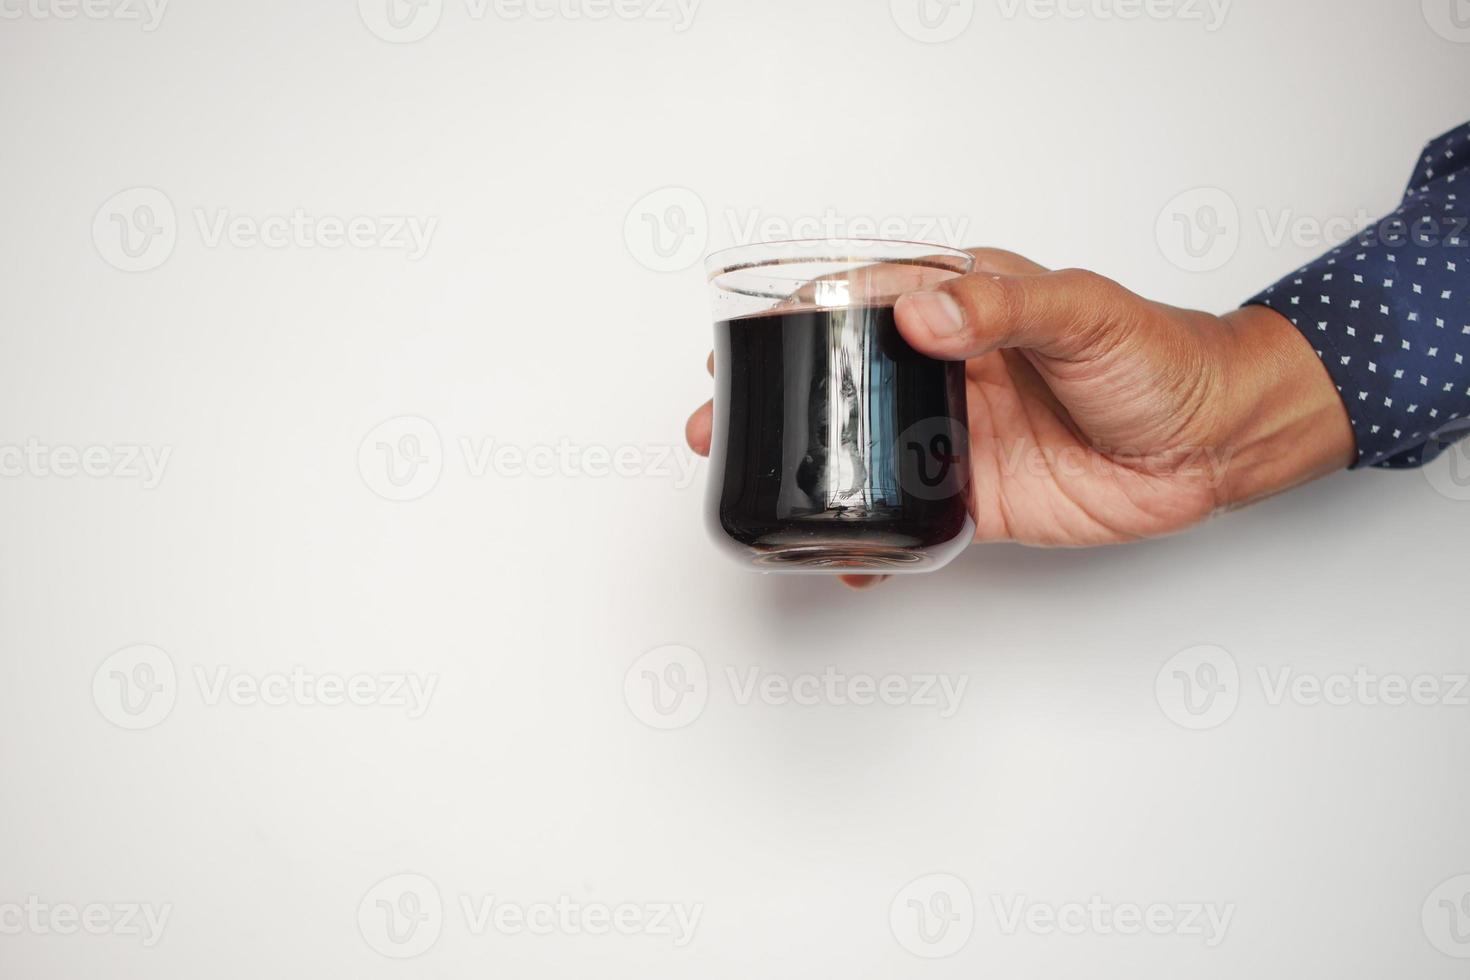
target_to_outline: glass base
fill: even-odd
[[[813,546],[779,548],[767,553],[757,553],[752,559],[753,564],[770,571],[798,571],[805,570],[861,573],[866,571],[885,572],[915,570],[909,567],[927,562],[924,554],[900,549]]]
[[[774,534],[752,542],[738,542],[717,533],[716,539],[727,553],[746,566],[766,573],[833,575],[914,574],[934,571],[948,564],[967,548],[974,535],[974,520],[966,516],[962,527],[948,540],[923,543],[897,535],[875,534],[866,537],[804,534]]]

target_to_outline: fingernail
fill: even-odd
[[[963,327],[963,316],[958,304],[947,292],[921,292],[910,294],[905,297],[917,317],[934,337],[945,338],[959,334]]]

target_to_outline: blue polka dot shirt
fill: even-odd
[[[1248,301],[1275,309],[1293,323],[1313,345],[1343,398],[1356,436],[1358,457],[1354,466],[1411,467],[1423,465],[1456,440],[1470,433],[1470,204],[1460,192],[1470,192],[1470,124],[1429,143],[1400,207],[1385,219]]]

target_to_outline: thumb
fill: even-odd
[[[941,360],[962,360],[976,358],[1001,348],[1026,348],[1052,358],[1068,360],[1085,358],[1116,332],[1116,328],[1140,300],[1112,281],[1084,270],[1065,270],[1037,275],[999,275],[983,271],[948,281],[933,290],[906,294],[896,303],[895,314],[900,332],[914,349]]]

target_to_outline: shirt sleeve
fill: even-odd
[[[1470,205],[1459,192],[1470,191],[1470,127],[1469,123],[1429,143],[1399,208],[1380,222],[1248,301],[1275,309],[1299,329],[1317,351],[1345,403],[1356,436],[1358,457],[1353,467],[1409,468],[1423,465],[1470,431]]]

